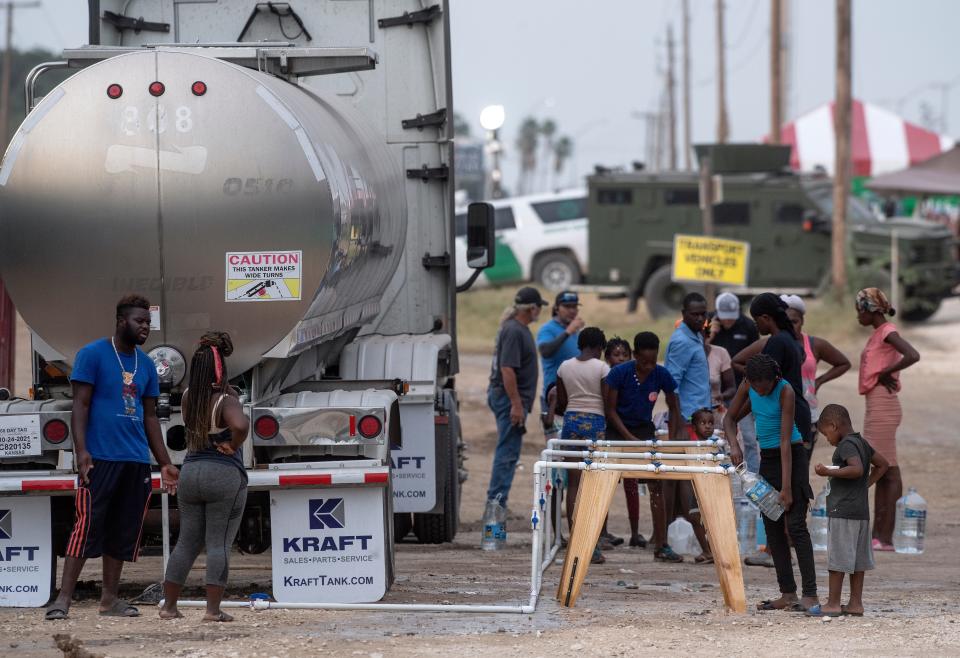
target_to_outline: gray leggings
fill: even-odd
[[[205,584],[222,587],[227,583],[230,550],[237,533],[244,509],[247,493],[247,485],[238,468],[228,463],[211,460],[198,460],[185,463],[181,470],[177,495],[180,513],[180,534],[175,548],[169,558],[165,580],[182,586],[198,555],[205,546],[207,558]]]

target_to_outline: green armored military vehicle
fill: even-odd
[[[714,236],[750,242],[748,288],[726,288],[742,296],[770,290],[812,296],[822,294],[830,284],[832,209],[832,182],[827,176],[799,175],[788,169],[790,147],[740,144],[697,146],[698,159],[709,155],[720,198],[713,206]],[[676,312],[684,295],[698,286],[670,280],[674,234],[703,235],[702,212],[699,203],[699,175],[695,172],[603,172],[588,177],[589,257],[589,284],[601,290],[623,292],[634,311],[641,296],[653,317]],[[909,218],[880,221],[860,199],[849,198],[847,219],[852,280],[854,285],[890,288],[891,236],[896,228],[899,246],[900,317],[920,322],[932,316],[955,286],[957,269],[951,232],[944,226]]]

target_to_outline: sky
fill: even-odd
[[[518,159],[514,146],[517,129],[525,115],[554,118],[561,134],[572,136],[575,151],[568,170],[558,183],[575,183],[596,164],[625,165],[645,157],[645,122],[632,115],[657,109],[664,86],[667,26],[672,25],[677,42],[678,110],[679,114],[681,0],[450,0],[454,106],[472,126],[475,135],[483,135],[478,118],[484,105],[503,104],[507,118],[500,135],[505,148],[504,180],[508,188],[516,186]],[[897,111],[905,118],[960,137],[960,65],[951,50],[960,20],[960,0],[853,0],[853,88],[855,97]],[[769,0],[726,0],[727,102],[732,141],[756,141],[769,132]],[[835,0],[788,0],[791,19],[791,80],[785,116],[789,120],[832,99],[834,91]],[[716,128],[715,0],[690,0],[692,128],[694,143],[713,140]],[[43,0],[42,8],[17,11],[13,43],[19,48],[39,46],[57,50],[86,42],[86,0]],[[683,140],[678,114],[678,144]]]

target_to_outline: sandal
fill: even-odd
[[[695,558],[695,563],[700,564],[714,564],[714,556],[702,553]]]
[[[684,558],[675,552],[668,544],[664,544],[661,548],[655,551],[654,556],[655,560],[672,563],[680,563],[684,561]]]
[[[140,616],[139,610],[129,602],[118,598],[108,609],[99,611],[99,616],[112,617],[136,617]]]
[[[631,537],[629,541],[629,546],[637,548],[647,548],[648,543],[642,534],[638,534]]]
[[[798,600],[784,606],[778,606],[774,605],[774,600],[764,600],[756,605],[757,610],[766,611],[779,611],[784,610],[794,612],[807,612],[807,608],[805,608]]]
[[[47,609],[45,613],[45,620],[49,621],[58,620],[63,620],[68,619],[68,611],[60,607],[54,606]]]
[[[873,551],[884,552],[892,552],[896,550],[893,545],[884,543],[880,540],[876,538],[872,538],[871,547]]]
[[[616,536],[608,532],[606,532],[601,534],[601,538],[606,540],[614,547],[624,544],[624,538]]]

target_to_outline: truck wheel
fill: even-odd
[[[581,275],[578,264],[574,258],[568,254],[560,252],[553,252],[538,256],[535,261],[533,277],[534,281],[551,292],[559,292],[569,288],[580,281]]]
[[[941,299],[922,298],[914,301],[911,305],[904,308],[901,314],[899,311],[897,315],[902,315],[903,319],[910,322],[922,322],[931,318],[940,308],[942,301]]]
[[[644,286],[643,294],[649,315],[655,319],[671,314],[679,314],[683,299],[687,294],[694,291],[695,287],[688,284],[673,282],[671,279],[672,265],[668,263],[655,270],[648,278]]]
[[[394,513],[394,542],[399,543],[408,535],[413,525],[411,514],[407,513]]]
[[[413,530],[420,543],[431,544],[438,544],[454,541],[459,525],[459,508],[461,488],[460,471],[460,444],[459,431],[457,430],[456,446],[449,434],[447,440],[441,442],[442,458],[446,468],[443,507],[442,513],[436,514],[423,514],[419,513],[413,515]]]

